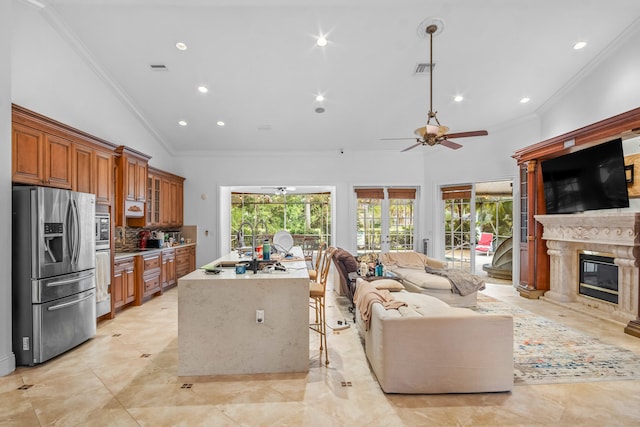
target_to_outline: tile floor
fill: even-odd
[[[454,426],[623,426],[640,425],[640,381],[624,381],[550,385],[516,386],[511,393],[460,395],[384,395],[368,366],[355,326],[329,336],[330,364],[327,368],[319,361],[316,333],[310,336],[310,372],[303,374],[258,375],[223,377],[177,377],[177,301],[178,289],[174,289],[140,307],[127,308],[113,320],[99,323],[97,337],[75,349],[42,365],[33,368],[21,367],[11,374],[0,378],[0,426],[7,426],[86,426]],[[576,328],[640,354],[640,340],[624,334],[620,325],[592,319],[580,313],[564,310],[548,302],[522,299],[510,285],[489,284],[485,293]],[[342,317],[334,301],[328,311],[330,321]]]

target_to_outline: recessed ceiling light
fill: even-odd
[[[530,100],[530,98],[528,97],[524,97],[520,99],[520,103],[528,103]]]
[[[328,41],[325,36],[321,36],[317,39],[316,43],[318,46],[323,47],[327,45]]]
[[[208,88],[205,86],[199,86],[198,89],[198,91],[202,93],[206,93],[208,92]]]
[[[187,126],[188,123],[184,120],[180,120],[178,123],[179,125],[185,127],[183,126]]]
[[[578,41],[580,42],[575,43],[573,47],[574,50],[579,50],[583,48],[587,45],[587,43],[583,41]]]
[[[187,50],[187,45],[185,43],[181,42],[177,42],[175,46],[176,46],[177,49],[182,51]]]
[[[325,100],[324,96],[320,94],[316,96],[315,100],[319,102],[321,102]]]
[[[226,125],[225,124],[223,121],[222,121],[217,121],[216,124],[221,127]]]
[[[458,95],[454,97],[454,101],[456,102],[460,102],[464,100],[464,97],[462,95]]]

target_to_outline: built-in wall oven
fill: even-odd
[[[98,212],[95,216],[96,266],[96,317],[103,316],[111,311],[111,298],[109,289],[111,278],[110,234],[111,226],[109,213],[102,213]]]

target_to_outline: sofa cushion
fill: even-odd
[[[401,291],[405,289],[401,283],[396,280],[392,279],[380,279],[372,281],[372,283],[376,289],[384,289],[388,290],[392,292],[396,292]]]
[[[398,268],[392,272],[400,277],[405,281],[408,281],[419,287],[424,288],[447,290],[451,290],[451,283],[447,278],[431,274],[425,272],[424,267],[420,270],[409,268]]]
[[[412,251],[410,252],[390,252],[382,253],[380,257],[381,261],[386,268],[391,270],[400,267],[423,269],[427,265],[433,268],[444,268],[448,265],[446,262],[433,258],[427,256],[417,252]]]
[[[381,320],[385,319],[405,317],[414,317],[433,316],[450,312],[451,308],[449,305],[437,298],[421,294],[414,293],[406,291],[394,292],[394,299],[406,303],[407,307],[403,307],[393,310],[387,310],[379,316]]]

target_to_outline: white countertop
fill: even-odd
[[[236,274],[235,267],[219,267],[220,263],[234,263],[251,262],[250,257],[240,257],[236,251],[225,255],[206,265],[188,274],[184,278],[190,280],[238,280],[263,279],[276,279],[280,280],[284,278],[303,279],[308,279],[308,271],[306,263],[303,256],[301,248],[295,246],[291,251],[293,258],[281,258],[278,254],[273,254],[271,260],[262,262],[265,263],[278,261],[281,265],[285,267],[286,271],[275,270],[273,271],[259,271],[255,275],[248,267],[246,274]],[[221,271],[217,274],[208,273],[204,271],[204,267],[217,267]]]

